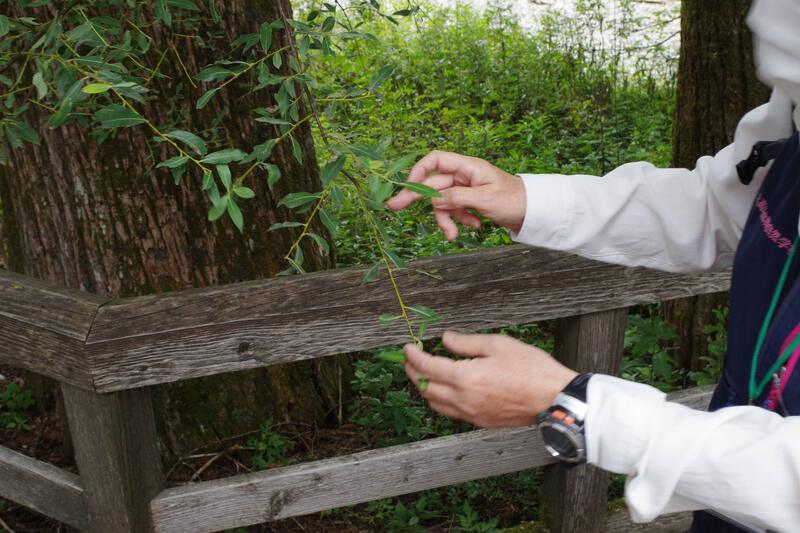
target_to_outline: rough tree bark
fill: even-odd
[[[699,156],[714,153],[732,142],[736,125],[744,113],[768,99],[768,89],[756,79],[753,59],[752,36],[744,21],[751,5],[751,0],[731,0],[724,2],[708,0],[683,0],[681,4],[681,44],[673,134],[673,166],[693,168]],[[661,314],[676,330],[679,336],[677,357],[682,367],[696,369],[700,364],[699,357],[708,353],[708,345],[703,326],[713,321],[713,309],[728,302],[727,292],[665,302]]]
[[[311,132],[305,125],[298,130],[304,164],[297,163],[285,142],[277,146],[270,161],[280,167],[284,176],[271,194],[264,176],[255,176],[246,183],[257,192],[256,199],[241,203],[247,225],[242,236],[226,217],[214,223],[207,221],[208,202],[200,186],[202,178],[193,168],[177,187],[168,172],[153,169],[154,162],[169,158],[165,142],[151,155],[150,131],[143,125],[118,131],[115,137],[99,145],[88,129],[75,123],[52,130],[45,125],[47,115],[33,106],[25,117],[42,134],[41,146],[29,145],[11,152],[9,165],[0,169],[0,212],[3,216],[1,243],[8,268],[55,283],[107,296],[120,297],[215,285],[272,276],[286,267],[283,257],[294,236],[289,232],[266,232],[271,224],[294,216],[276,204],[283,195],[294,190],[318,191],[320,185]],[[159,388],[155,394],[163,443],[173,455],[237,432],[251,430],[268,417],[281,421],[316,423],[330,413],[337,400],[335,361],[325,360],[185,382]],[[273,105],[272,95],[266,93],[248,94],[246,88],[230,84],[200,112],[193,105],[204,89],[192,87],[174,54],[170,53],[148,88],[156,96],[139,109],[155,123],[167,123],[177,117],[181,128],[200,132],[216,124],[226,145],[246,149],[280,134],[272,126],[257,126],[249,115],[252,107]],[[222,20],[212,31],[219,32],[213,46],[226,49],[234,36],[257,31],[262,21],[280,19],[280,8],[291,17],[289,0],[231,0],[216,3]],[[153,25],[155,48],[175,47],[189,72],[195,73],[214,60],[207,45],[196,39],[179,36]],[[333,259],[310,247],[304,249],[307,268],[331,267]],[[286,36],[276,30],[273,48],[285,46]],[[178,83],[190,97],[173,98]],[[153,52],[150,65],[157,64],[158,54]]]

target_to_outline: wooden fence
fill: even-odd
[[[396,304],[386,279],[362,285],[363,269],[348,269],[143,297],[108,300],[0,270],[0,362],[51,377],[61,383],[80,477],[0,446],[0,495],[75,527],[95,533],[162,532],[200,533],[249,525],[551,464],[534,428],[477,431],[250,474],[165,489],[157,448],[150,385],[360,350],[407,340],[402,324],[379,325],[377,315],[395,312]],[[577,370],[616,373],[619,369],[628,306],[728,289],[729,272],[675,274],[603,264],[570,255],[519,246],[419,260],[397,274],[399,285],[408,303],[432,307],[447,317],[446,328],[470,331],[558,318],[556,351],[559,358]],[[546,469],[546,509],[553,532],[601,531],[608,476],[588,465],[569,470],[551,466]],[[697,408],[706,407],[710,394],[708,388],[682,392],[673,399]],[[443,325],[429,330],[427,337],[441,336]]]

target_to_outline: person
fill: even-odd
[[[795,370],[800,351],[800,260],[794,260],[800,222],[800,144],[797,132],[800,115],[800,3],[796,0],[756,0],[747,19],[754,36],[758,77],[773,88],[769,102],[747,113],[738,124],[733,143],[713,156],[700,157],[694,169],[660,169],[644,162],[625,164],[605,176],[511,175],[480,159],[438,151],[425,156],[411,170],[407,179],[436,188],[442,196],[431,200],[437,223],[448,240],[457,237],[457,223],[479,227],[477,213],[511,230],[516,242],[567,251],[598,260],[679,272],[733,266],[729,326],[729,344],[721,380],[712,399],[711,412],[702,412],[666,401],[665,394],[651,387],[604,375],[580,376],[541,350],[504,336],[444,333],[443,344],[450,352],[467,357],[459,360],[429,355],[411,344],[405,346],[407,375],[415,384],[422,375],[430,381],[421,395],[440,413],[486,427],[516,426],[576,414],[569,429],[582,434],[587,462],[627,476],[625,498],[634,522],[647,522],[666,512],[712,510],[696,514],[692,531],[800,531],[800,370]],[[740,179],[735,165],[748,158],[756,142],[788,139],[772,164]],[[386,203],[391,210],[402,210],[421,197],[406,188]],[[557,410],[582,395],[581,408]],[[562,443],[554,442],[555,455]]]

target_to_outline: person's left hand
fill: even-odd
[[[408,376],[419,388],[419,378],[427,378],[429,383],[422,395],[436,411],[451,418],[461,419],[482,427],[506,427],[532,425],[538,414],[552,405],[554,397],[578,374],[557,361],[544,351],[509,337],[498,335],[475,335],[446,332],[442,339],[445,347],[452,353],[470,357],[470,359],[456,360],[427,354],[411,343],[404,347],[407,359],[405,367]]]

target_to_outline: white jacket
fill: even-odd
[[[792,121],[800,127],[800,105],[792,116],[792,102],[800,103],[800,0],[757,0],[747,21],[754,33],[759,78],[774,88],[769,103],[750,111],[737,126],[734,143],[715,155],[699,158],[694,169],[659,169],[644,161],[623,165],[601,179],[593,176],[523,175],[527,201],[525,222],[514,238],[520,242],[574,253],[603,261],[675,271],[699,270],[730,265],[753,199],[766,172],[763,168],[749,187],[741,186],[734,165],[748,156],[755,141],[785,138],[793,132]],[[708,414],[665,401],[665,395],[654,388],[607,376],[595,376],[589,383],[586,427],[589,462],[610,471],[627,475],[626,500],[634,521],[650,521],[662,513],[711,508],[744,524],[779,531],[800,531],[800,416],[786,418],[757,407],[732,407]]]

